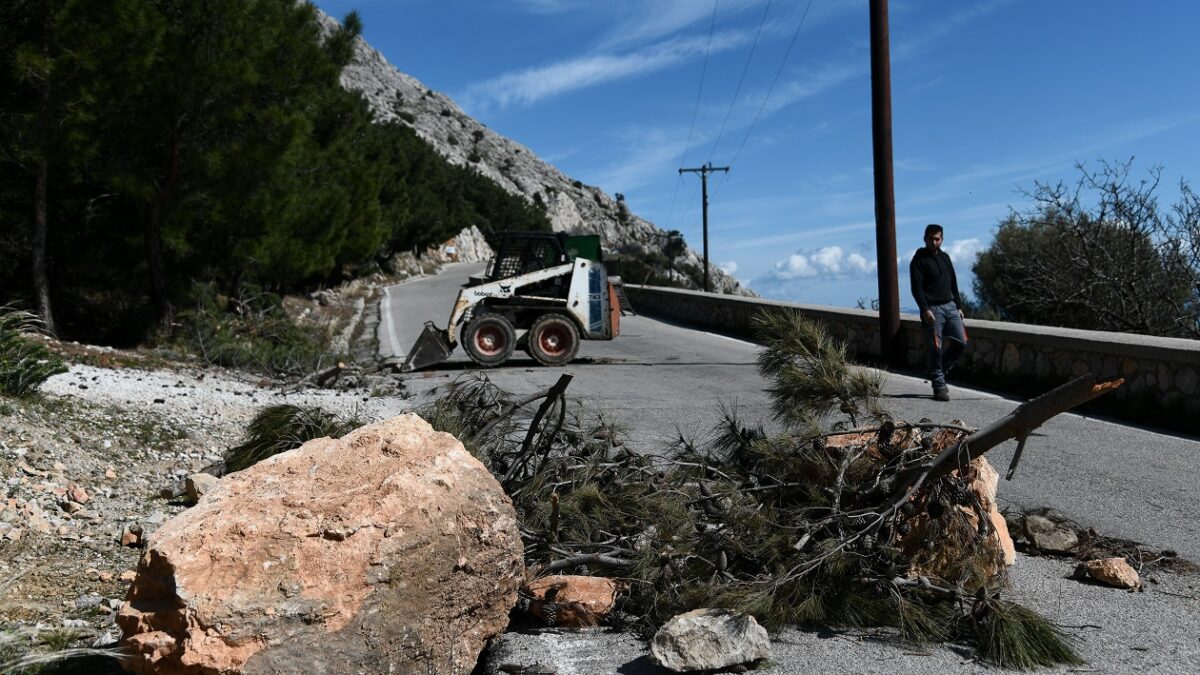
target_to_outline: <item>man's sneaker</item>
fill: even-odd
[[[933,399],[937,401],[948,401],[950,400],[948,388],[946,387],[942,387],[940,388],[934,388],[933,393]]]

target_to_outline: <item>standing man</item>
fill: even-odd
[[[919,308],[924,329],[925,341],[928,347],[928,376],[933,386],[933,399],[940,401],[949,401],[949,392],[944,376],[952,367],[965,348],[966,341],[960,295],[951,259],[941,248],[943,237],[943,227],[937,224],[931,224],[926,227],[924,235],[925,246],[916,251],[910,263],[910,277],[913,296]]]

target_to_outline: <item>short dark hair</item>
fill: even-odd
[[[940,224],[932,223],[926,226],[924,233],[924,237],[928,237],[934,234],[944,234],[943,228]]]

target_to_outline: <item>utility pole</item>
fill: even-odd
[[[707,177],[709,173],[720,171],[728,173],[730,167],[715,167],[709,162],[703,166],[695,168],[680,168],[678,173],[682,174],[686,172],[700,173],[702,180],[703,241],[704,268],[703,275],[703,291],[710,292],[709,273],[708,221],[708,210]]]
[[[895,215],[890,84],[890,68],[888,14],[887,0],[869,0],[870,29],[872,112],[877,263],[879,294],[880,346],[882,359],[893,367],[903,365],[900,341],[899,299],[895,223]]]

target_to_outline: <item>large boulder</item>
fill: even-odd
[[[197,505],[164,525],[151,538],[117,621],[123,632],[123,646],[133,655],[126,666],[138,673],[470,673],[486,641],[504,630],[524,574],[522,547],[513,506],[491,474],[452,435],[436,432],[416,415],[407,414],[357,430],[338,440],[318,439],[222,479]]]

